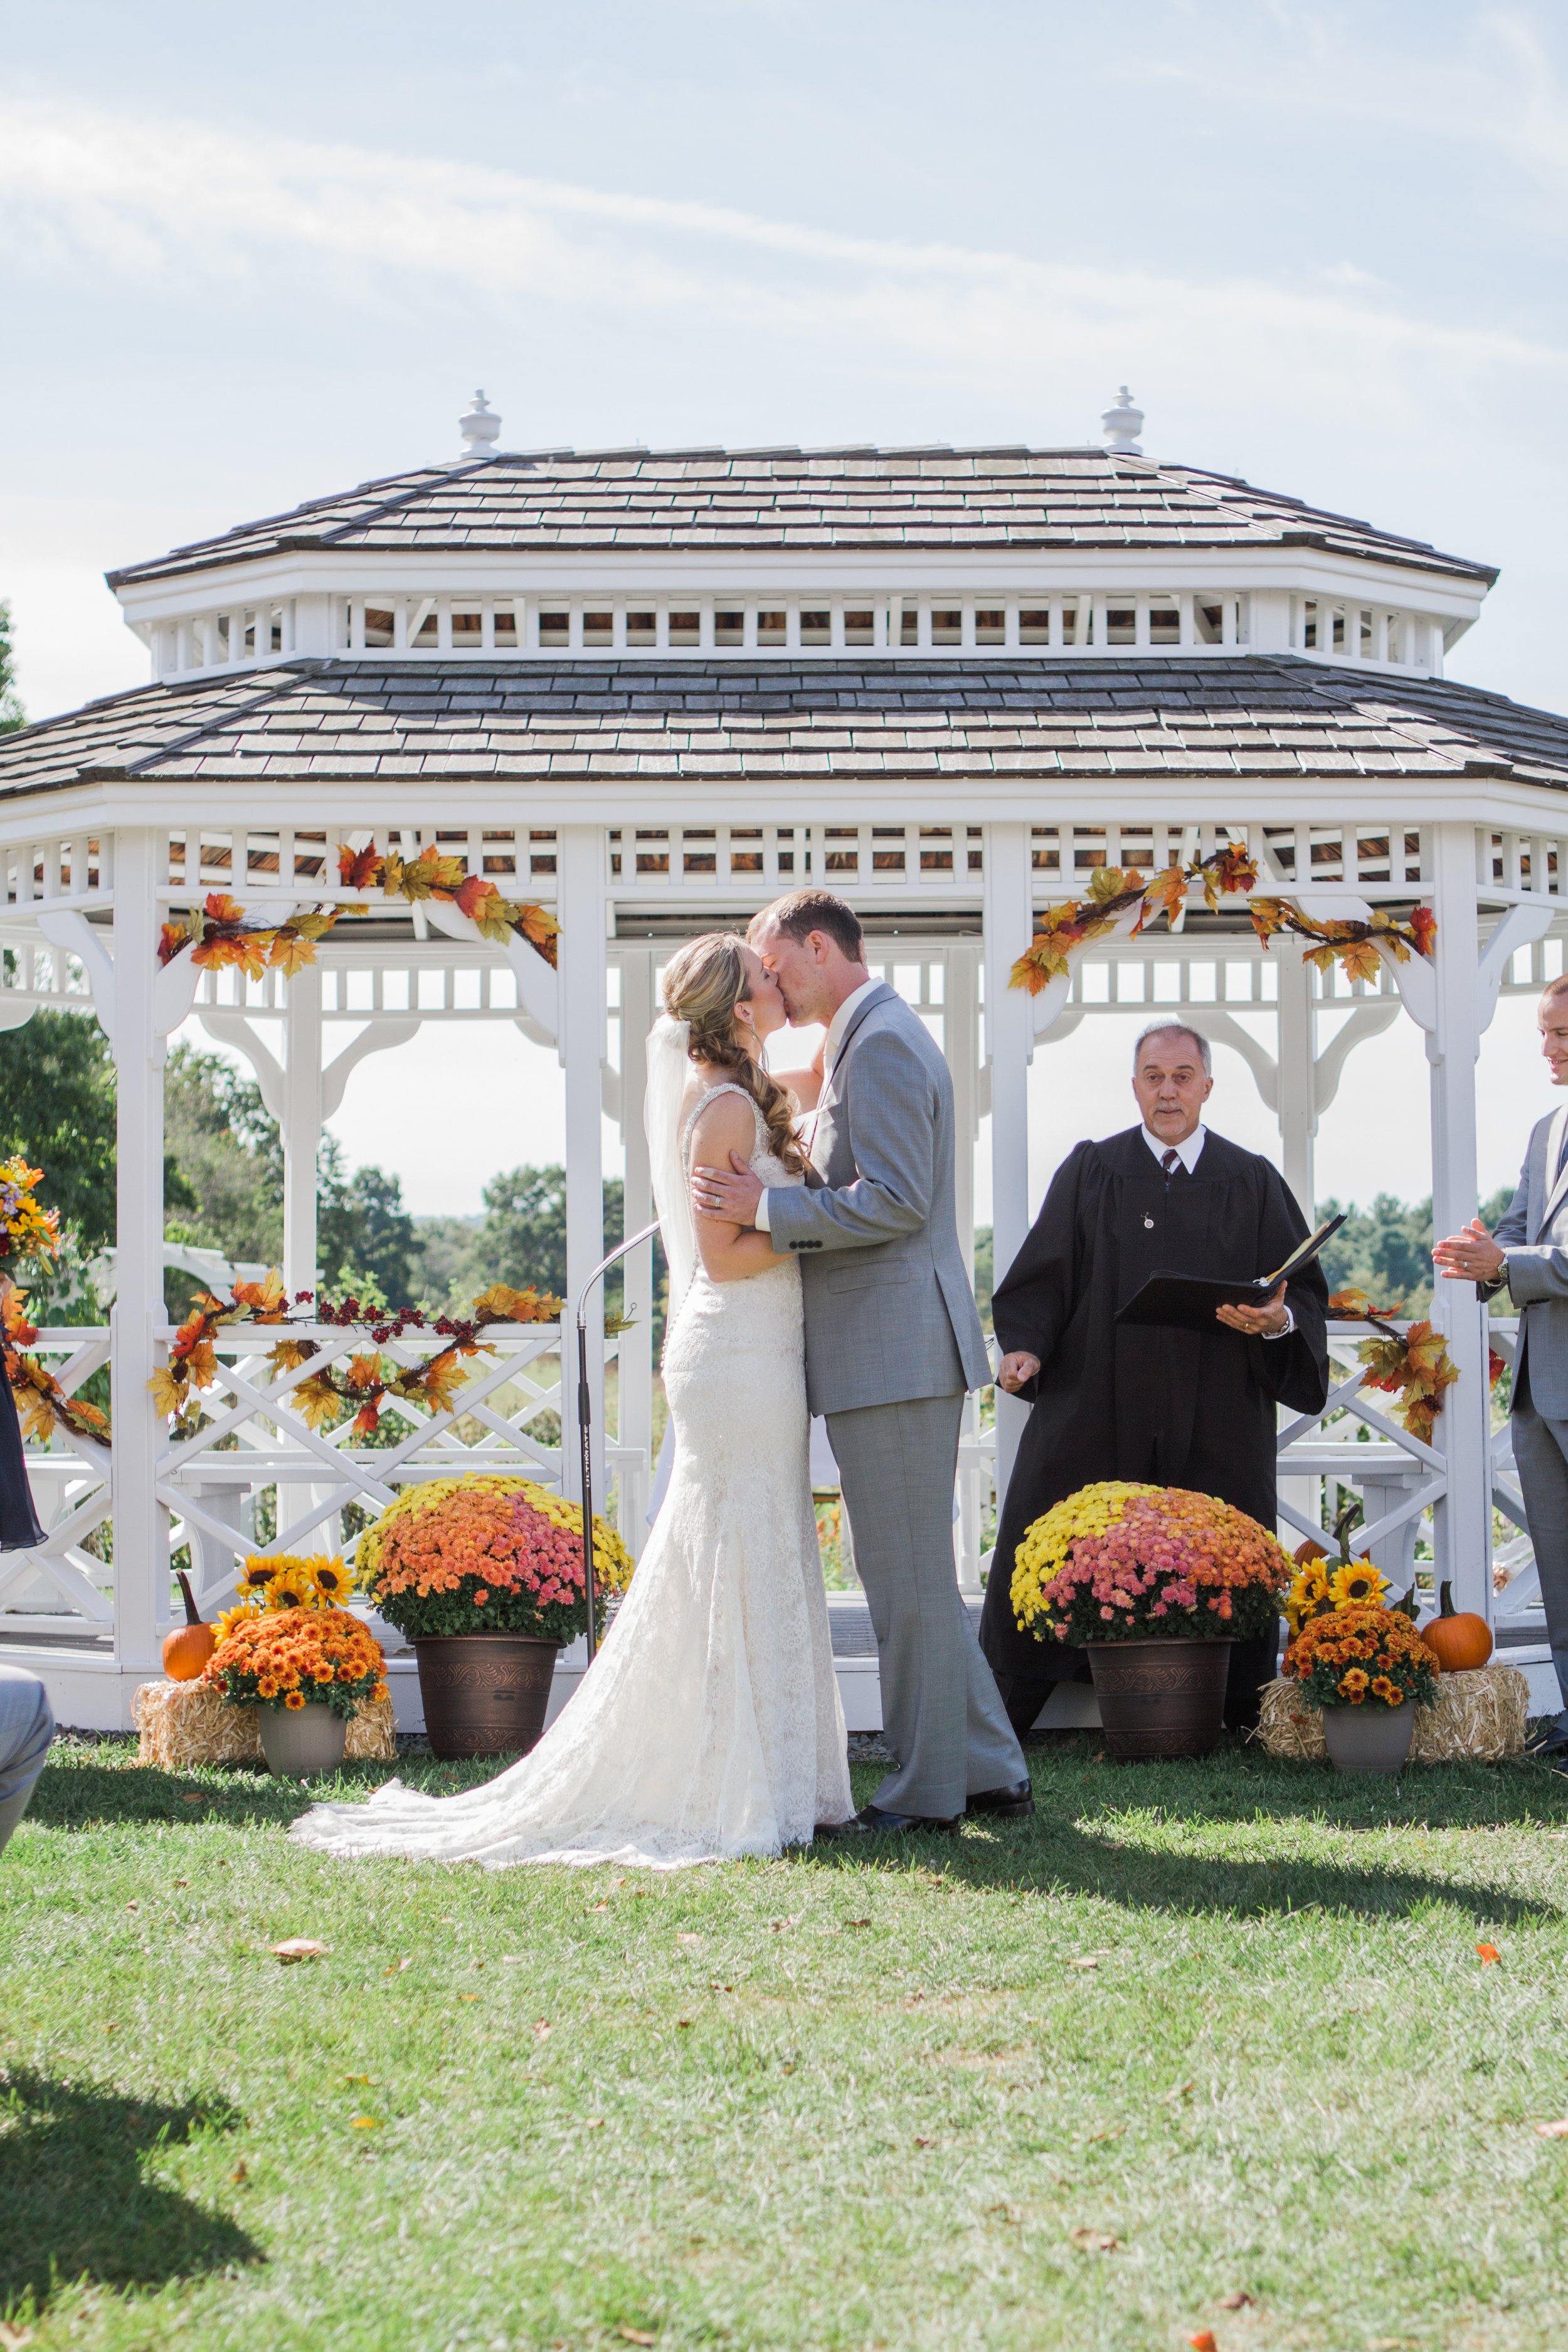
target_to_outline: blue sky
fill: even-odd
[[[37,717],[146,676],[100,577],[105,566],[456,448],[455,417],[478,383],[503,413],[506,446],[1087,438],[1123,378],[1147,408],[1149,453],[1216,467],[1503,566],[1487,616],[1450,662],[1451,673],[1547,707],[1568,707],[1563,595],[1568,15],[1543,7],[1105,0],[1096,6],[915,0],[598,0],[595,7],[270,0],[266,10],[76,0],[68,11],[0,3],[0,592],[14,602],[22,695]],[[1385,1129],[1395,1190],[1418,1180],[1403,1119]],[[1346,1145],[1358,1181],[1377,1152]]]

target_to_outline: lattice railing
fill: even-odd
[[[8,1633],[46,1634],[68,1625],[79,1631],[111,1629],[113,1571],[108,1558],[107,1533],[112,1508],[108,1451],[58,1431],[48,1446],[28,1445],[25,1454],[37,1517],[46,1532],[45,1543],[36,1549],[0,1552],[0,1625]],[[75,1394],[110,1361],[110,1332],[106,1327],[41,1328],[26,1352],[44,1362],[68,1394]]]

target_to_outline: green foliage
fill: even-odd
[[[17,730],[26,723],[25,710],[15,688],[15,656],[11,637],[12,617],[8,601],[0,600],[0,735]]]
[[[1331,1292],[1352,1286],[1363,1289],[1379,1307],[1397,1306],[1412,1319],[1426,1314],[1434,1293],[1432,1197],[1409,1205],[1388,1194],[1379,1194],[1365,1213],[1350,1204],[1348,1222],[1323,1251],[1322,1261]],[[1489,1229],[1495,1227],[1512,1198],[1513,1187],[1506,1186],[1482,1204],[1479,1213]],[[1342,1203],[1332,1198],[1320,1204],[1319,1221],[1339,1213]]]
[[[22,1026],[0,1033],[0,1157],[19,1150],[47,1172],[40,1197],[78,1230],[90,1251],[112,1241],[115,1223],[115,1104],[113,1066],[107,1041],[96,1021],[84,1013],[40,1010]]]
[[[519,1167],[496,1177],[483,1191],[484,1213],[464,1250],[453,1253],[451,1297],[464,1297],[499,1280],[521,1288],[530,1285],[564,1297],[567,1292],[565,1171],[561,1165]],[[603,1249],[614,1248],[625,1236],[624,1185],[618,1179],[604,1181]],[[660,1240],[654,1238],[654,1300],[652,1343],[656,1355],[662,1349],[668,1288],[668,1265]],[[617,1312],[625,1297],[622,1271],[618,1265],[605,1279],[605,1311]]]
[[[165,1193],[165,1212],[177,1213],[180,1239],[221,1251],[227,1259],[273,1265],[281,1255],[283,1155],[278,1128],[262,1103],[259,1089],[223,1057],[181,1043],[168,1055],[164,1089],[165,1143],[174,1162],[183,1198]]]
[[[403,1206],[400,1179],[374,1167],[363,1167],[348,1176],[343,1168],[341,1144],[331,1136],[324,1137],[318,1165],[318,1264],[322,1289],[333,1297],[353,1295],[377,1305],[417,1303],[419,1280],[417,1239],[413,1220]]]

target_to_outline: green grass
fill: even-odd
[[[255,1774],[139,1771],[123,1748],[62,1745],[0,1870],[0,2310],[47,2347],[240,2352],[468,2347],[953,2347],[1161,2352],[1211,2326],[1222,2350],[1560,2352],[1568,2340],[1568,2145],[1534,2128],[1568,2114],[1568,1780],[1542,1767],[1412,1771],[1397,1783],[1352,1783],[1231,1748],[1204,1764],[1117,1768],[1073,1738],[1036,1752],[1034,1823],[670,1875],[332,1864],[284,1843],[303,1791]],[[283,1968],[267,1946],[302,1934],[331,1947],[326,1958]],[[404,1776],[442,1790],[485,1777],[424,1759]]]

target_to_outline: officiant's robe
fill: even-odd
[[[1032,1231],[994,1295],[994,1329],[1001,1349],[1037,1355],[1043,1370],[1021,1395],[1032,1407],[1007,1490],[984,1609],[981,1644],[999,1678],[1068,1680],[1087,1664],[1083,1651],[1019,1631],[1009,1594],[1015,1550],[1030,1523],[1080,1486],[1110,1479],[1177,1486],[1221,1496],[1272,1529],[1276,1522],[1276,1406],[1315,1412],[1327,1399],[1326,1283],[1316,1260],[1287,1286],[1296,1329],[1277,1340],[1246,1337],[1216,1322],[1208,1332],[1117,1326],[1114,1315],[1157,1269],[1218,1278],[1256,1279],[1280,1265],[1309,1230],[1293,1197],[1271,1163],[1209,1130],[1192,1175],[1178,1162],[1169,1181],[1137,1127],[1103,1141],[1079,1144],[1055,1176]],[[1255,1716],[1257,1687],[1275,1671],[1266,1645],[1244,1644],[1234,1654],[1226,1718]]]

